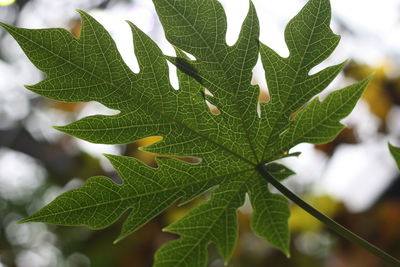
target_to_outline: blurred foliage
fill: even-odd
[[[393,106],[400,105],[400,76],[389,75],[391,70],[390,66],[373,67],[356,63],[357,62],[351,61],[344,70],[345,75],[350,78],[357,79],[364,77],[371,73],[375,73],[374,77],[371,81],[363,96],[363,97],[368,104],[372,113],[380,119],[381,123],[381,131],[386,132],[387,130],[387,116]]]
[[[359,141],[354,128],[350,126],[348,126],[332,141],[328,143],[325,144],[315,145],[315,148],[323,152],[329,156],[332,156],[338,146],[342,144],[355,144],[359,143]]]
[[[293,206],[291,210],[290,225],[291,231],[295,233],[310,232],[318,232],[322,230],[324,226],[321,222],[317,220],[298,206]],[[303,199],[308,203],[326,215],[332,218],[336,216],[340,211],[344,209],[343,205],[331,197],[327,195],[316,196],[312,195],[310,196],[303,196]]]

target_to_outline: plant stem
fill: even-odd
[[[311,215],[323,223],[334,231],[341,236],[365,249],[378,257],[388,264],[395,266],[400,266],[400,261],[370,243],[336,222],[319,211],[304,201],[277,180],[270,175],[265,168],[265,164],[261,164],[257,166],[258,173],[262,176],[271,184],[285,196],[293,202],[299,206]]]

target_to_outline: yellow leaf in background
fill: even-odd
[[[0,0],[0,6],[7,6],[12,4],[15,3],[15,0]]]
[[[355,62],[351,62],[345,69],[346,76],[356,79],[363,77],[368,73],[375,72],[374,78],[370,82],[368,87],[364,93],[363,98],[368,104],[371,112],[381,120],[382,124],[381,130],[386,130],[386,118],[394,104],[400,105],[400,77],[391,77],[390,72],[391,72],[391,68],[390,64],[383,64],[374,68],[366,65],[361,65]]]
[[[315,232],[320,231],[323,226],[321,222],[317,220],[298,206],[296,205],[291,207],[291,216],[289,220],[289,224],[292,232],[301,232],[308,231]],[[328,195],[322,195],[320,196],[308,196],[304,197],[305,201],[312,205],[317,209],[329,217],[333,217],[343,208],[342,204]]]

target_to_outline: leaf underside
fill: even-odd
[[[131,23],[135,52],[141,71],[135,75],[125,64],[108,32],[95,20],[85,12],[79,11],[82,18],[82,30],[79,38],[75,38],[65,29],[25,29],[1,24],[14,37],[35,66],[48,75],[44,80],[27,88],[45,97],[66,102],[81,102],[96,101],[120,113],[111,116],[99,115],[87,117],[57,129],[75,137],[95,143],[110,144],[126,144],[148,136],[163,136],[162,141],[144,149],[157,154],[202,158],[201,163],[191,164],[170,158],[157,158],[157,168],[150,168],[134,158],[111,155],[106,155],[122,179],[123,184],[117,184],[107,177],[92,177],[82,187],[63,194],[22,222],[42,222],[64,225],[84,225],[93,229],[101,229],[109,226],[129,211],[117,241],[127,236],[177,201],[185,203],[212,189],[211,198],[190,210],[186,216],[165,229],[181,237],[162,246],[155,255],[155,266],[205,266],[207,262],[207,246],[213,242],[226,263],[230,258],[237,239],[237,211],[248,193],[254,211],[251,224],[252,231],[289,256],[288,202],[283,196],[271,193],[266,182],[257,171],[257,166],[264,163],[273,177],[281,181],[293,173],[283,165],[271,162],[286,156],[290,148],[300,143],[324,143],[333,139],[344,127],[339,121],[350,113],[367,84],[367,79],[331,93],[322,102],[315,96],[325,89],[340,72],[344,64],[329,67],[311,76],[309,71],[328,57],[339,43],[339,37],[330,30],[330,5],[328,0],[310,0],[285,28],[285,40],[291,55],[284,58],[259,41],[259,26],[256,11],[251,3],[238,40],[233,46],[228,46],[225,40],[227,25],[225,12],[217,0],[153,0],[168,40],[176,49],[177,57],[166,57],[151,39]],[[266,74],[270,97],[269,103],[258,103],[259,89],[251,84],[252,71],[260,54]],[[168,73],[167,58],[178,67],[179,90],[174,90],[170,84]],[[206,100],[217,106],[221,113],[217,115],[211,113]],[[192,54],[196,59],[191,61],[183,52]],[[203,97],[206,88],[212,96]]]

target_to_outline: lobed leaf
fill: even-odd
[[[302,142],[321,143],[330,141],[343,129],[339,121],[350,113],[368,83],[368,79],[329,94],[322,102],[313,97],[325,89],[343,68],[344,63],[330,67],[310,76],[309,71],[327,58],[338,44],[340,38],[330,30],[330,5],[328,0],[310,0],[286,28],[284,36],[291,55],[285,59],[259,41],[259,21],[254,7],[251,2],[237,42],[232,46],[227,45],[225,39],[227,27],[224,10],[218,0],[153,0],[168,40],[176,47],[177,57],[164,56],[156,44],[131,22],[135,54],[138,59],[140,72],[134,74],[124,62],[108,32],[91,16],[81,10],[82,30],[79,39],[62,29],[48,29],[32,30],[1,24],[17,41],[34,65],[47,75],[44,80],[27,88],[43,96],[64,102],[79,102],[96,101],[120,113],[111,116],[97,115],[87,117],[57,129],[71,135],[94,143],[113,144],[126,144],[148,136],[163,136],[162,141],[144,149],[158,154],[202,158],[199,164],[189,164],[175,159],[162,157],[157,160],[158,168],[150,168],[134,158],[106,155],[122,179],[123,184],[117,184],[106,177],[94,177],[89,179],[84,186],[61,195],[52,202],[21,222],[42,222],[65,225],[85,225],[96,230],[109,226],[128,211],[128,216],[123,225],[118,241],[130,234],[171,205],[179,201],[184,204],[211,189],[211,198],[189,211],[185,217],[164,229],[177,234],[181,237],[166,244],[155,254],[155,266],[205,266],[207,262],[207,246],[213,242],[226,263],[230,260],[237,238],[237,211],[248,194],[254,210],[251,225],[254,232],[289,256],[288,201],[283,196],[271,193],[267,182],[258,172],[258,166],[266,164],[267,173],[281,181],[294,173],[288,168],[273,161],[284,157],[298,155],[287,153],[292,147]],[[259,89],[251,84],[252,72],[260,53],[265,71],[270,95],[270,102],[260,104],[260,114],[257,113]],[[174,90],[169,82],[167,59],[178,67],[179,90]],[[210,113],[207,101],[219,108],[220,115]],[[196,60],[187,59],[184,52],[190,53]],[[212,95],[205,95],[206,88]]]

